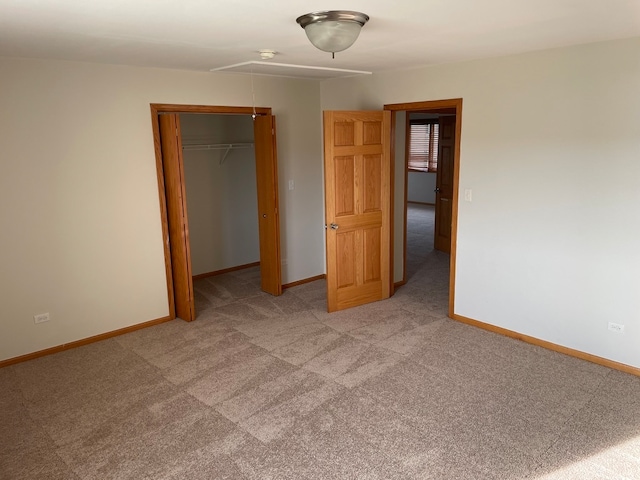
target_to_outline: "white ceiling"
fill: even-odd
[[[227,65],[260,60],[257,50],[272,49],[278,52],[273,62],[301,65],[310,65],[376,72],[505,55],[569,45],[640,36],[640,0],[341,0],[307,1],[291,0],[87,0],[0,0],[0,56],[48,58],[205,71]],[[371,17],[354,46],[331,59],[331,55],[315,49],[307,40],[303,30],[294,20],[299,16],[313,11],[334,9],[362,11]],[[288,75],[318,77],[300,69],[291,69]]]

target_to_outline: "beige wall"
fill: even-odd
[[[640,368],[640,198],[640,55],[640,38],[545,51],[516,56],[322,82],[322,109],[380,109],[384,104],[463,97],[460,190],[473,189],[473,203],[459,203],[455,313]],[[624,335],[608,331],[608,321],[626,325]]]
[[[256,169],[254,142],[253,121],[250,115],[180,114],[181,134],[183,145],[216,145],[232,143],[248,147],[230,149],[186,149],[183,153],[192,272],[194,276],[260,261]]]
[[[502,58],[322,82],[255,77],[257,105],[272,106],[277,117],[283,259],[287,259],[283,281],[291,282],[324,272],[321,136],[320,109],[378,109],[388,103],[463,97],[460,187],[473,189],[473,203],[459,203],[455,313],[640,368],[640,256],[636,241],[640,234],[640,130],[640,38]],[[0,180],[0,263],[0,359],[9,358],[165,316],[168,312],[158,198],[149,109],[149,103],[251,105],[249,77],[66,62],[0,58],[0,138],[2,165]],[[51,312],[52,322],[34,326],[33,314]],[[608,320],[626,325],[624,335],[607,331]],[[289,179],[296,181],[294,191],[286,189]]]
[[[408,173],[407,177],[407,198],[409,202],[413,202],[435,204],[436,173],[428,172],[417,172],[413,171]]]
[[[1,58],[0,63],[0,137],[2,168],[0,179],[1,259],[0,286],[0,359],[6,359],[166,316],[168,311],[158,193],[149,103],[161,103],[251,106],[251,78],[242,76],[55,61]],[[324,273],[322,224],[323,220],[321,137],[319,85],[316,81],[255,77],[256,104],[273,108],[278,122],[278,158],[281,198],[282,256],[289,261],[283,271],[283,282],[291,282]],[[52,321],[34,326],[33,314],[51,312]],[[292,192],[283,188],[291,178],[297,187]]]
[[[404,238],[405,231],[404,227],[405,221],[405,214],[404,210],[405,202],[404,181],[405,177],[406,153],[406,114],[402,112],[397,114],[396,113],[394,147],[394,177],[396,181],[396,188],[394,188],[393,208],[394,222],[394,235],[393,239],[394,243],[393,253],[394,269],[394,282],[400,282],[404,280],[404,247],[405,243]]]

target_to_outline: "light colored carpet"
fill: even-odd
[[[197,281],[198,319],[190,324],[177,320],[84,347],[0,369],[0,479],[600,479],[640,479],[640,379],[449,320],[446,316],[448,256],[432,250],[427,227],[424,235],[410,231],[410,279],[390,300],[332,314],[325,313],[325,282],[319,281],[289,289],[279,298],[258,292],[259,273],[253,269]],[[433,215],[430,207],[412,206],[410,216]]]

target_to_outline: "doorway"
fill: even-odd
[[[259,241],[253,121],[251,115],[207,114],[179,114],[186,190],[192,272],[194,280],[218,275],[227,272],[259,265]]]
[[[430,248],[449,254],[451,249],[451,229],[453,173],[453,146],[455,139],[454,127],[456,118],[455,109],[441,109],[436,113],[429,111],[407,111],[405,127],[406,133],[405,153],[406,171],[406,199],[405,215],[407,219],[405,227],[405,238],[409,238],[408,234],[411,220],[428,221],[415,215],[417,208],[412,208],[413,215],[409,215],[409,204],[424,204],[433,206],[433,226],[430,237],[422,240],[431,242]],[[408,249],[407,254],[412,250]]]
[[[193,276],[187,210],[185,177],[179,114],[255,115],[253,124],[256,171],[256,189],[258,204],[258,219],[261,283],[261,289],[276,296],[282,293],[280,262],[280,247],[277,180],[277,164],[275,130],[275,121],[269,108],[151,104],[152,123],[160,202],[170,318],[180,317],[188,322],[196,318],[194,297]]]
[[[455,287],[455,272],[458,196],[458,189],[462,103],[462,99],[442,100],[384,105],[384,109],[392,111],[393,137],[397,144],[394,152],[394,162],[399,159],[394,170],[398,179],[395,183],[396,187],[404,180],[404,198],[394,198],[399,204],[393,213],[402,219],[393,223],[396,234],[395,239],[402,247],[395,250],[396,261],[400,261],[402,265],[401,277],[396,273],[395,286],[401,286],[407,282],[408,195],[409,179],[406,150],[407,138],[405,133],[409,128],[409,120],[413,114],[419,113],[432,118],[437,117],[440,123],[440,147],[438,153],[440,162],[435,183],[433,202],[435,224],[434,229],[434,248],[450,252],[449,269],[449,316],[453,314]],[[442,124],[444,118],[448,119]],[[397,232],[402,232],[401,237]]]

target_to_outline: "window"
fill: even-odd
[[[412,120],[410,123],[408,169],[427,172],[437,172],[438,143],[439,127],[437,121],[431,120]]]

